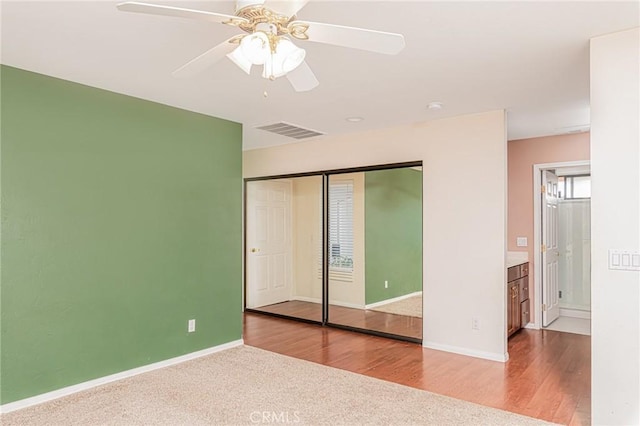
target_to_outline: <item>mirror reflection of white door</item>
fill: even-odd
[[[542,235],[542,288],[543,310],[542,314],[543,326],[547,326],[559,317],[559,299],[558,268],[559,255],[558,244],[558,225],[559,221],[558,204],[558,179],[556,175],[549,171],[544,171],[542,178],[543,186],[544,190],[543,194]]]
[[[255,308],[282,302],[289,300],[291,292],[291,266],[292,250],[291,227],[291,198],[292,186],[290,180],[271,180],[267,181],[252,181],[247,183],[246,226],[246,272],[247,292],[246,304],[247,308]]]

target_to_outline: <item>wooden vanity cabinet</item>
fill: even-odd
[[[520,309],[519,294],[519,289],[517,281],[512,281],[508,283],[508,291],[507,295],[508,299],[507,306],[507,326],[508,336],[510,336],[518,330],[520,329],[521,325]]]
[[[519,284],[519,295],[520,307],[521,323],[521,327],[523,327],[529,323],[530,319],[529,306],[530,308],[529,291],[529,276],[523,276],[518,280]]]
[[[530,302],[528,298],[527,300],[521,303],[520,311],[521,313],[521,328],[523,327],[530,322]]]
[[[529,263],[525,263],[508,268],[507,297],[507,328],[508,336],[510,336],[520,329],[528,324],[530,320],[529,281],[528,276]]]

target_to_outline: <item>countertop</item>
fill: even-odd
[[[509,251],[511,252],[507,252],[506,267],[508,268],[528,262],[528,252],[513,252]]]

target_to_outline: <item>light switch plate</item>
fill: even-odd
[[[609,251],[609,269],[616,270],[640,271],[640,252],[636,251],[617,250],[611,249]]]
[[[517,237],[516,240],[517,247],[527,247],[528,245],[528,238],[526,237]]]

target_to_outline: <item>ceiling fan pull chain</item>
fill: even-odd
[[[263,85],[264,89],[263,92],[263,96],[265,99],[268,98],[267,83],[268,80],[267,79],[263,79]]]
[[[271,60],[269,63],[270,67],[269,78],[270,81],[274,81],[275,80],[274,71],[274,63],[275,57],[274,59],[275,54],[273,50],[271,53]]]

